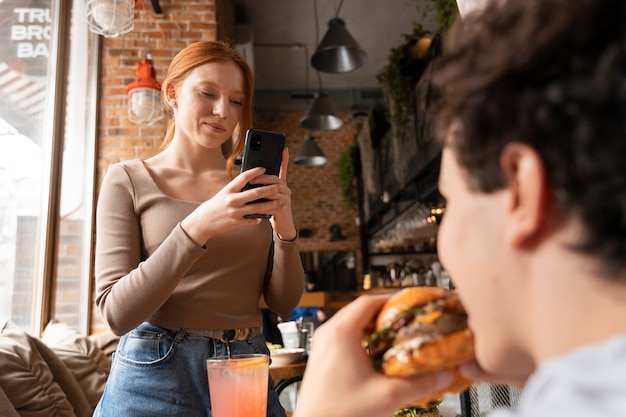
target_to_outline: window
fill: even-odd
[[[83,331],[87,331],[92,249],[92,218],[94,195],[95,128],[98,42],[97,36],[89,33],[85,21],[85,6],[83,1],[70,2],[50,0],[5,0],[0,3],[0,132],[0,319],[8,319],[36,335],[50,318],[55,317]]]

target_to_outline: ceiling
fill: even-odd
[[[236,0],[237,42],[241,52],[252,62],[255,74],[255,100],[257,109],[272,110],[306,109],[313,93],[318,90],[318,75],[310,63],[310,57],[315,52],[315,48],[326,32],[328,21],[336,16],[338,7],[340,7],[338,17],[345,21],[347,30],[367,53],[368,57],[365,65],[353,71],[341,74],[319,73],[322,87],[328,94],[336,110],[349,110],[368,109],[375,98],[381,97],[380,86],[376,78],[377,73],[385,66],[390,50],[404,42],[404,35],[412,32],[414,22],[420,22],[426,29],[433,30],[435,26],[429,6],[430,0]],[[316,23],[320,31],[316,36]]]

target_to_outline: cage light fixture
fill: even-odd
[[[134,29],[134,15],[136,6],[142,0],[87,0],[86,5],[86,18],[88,27],[91,32],[107,37],[117,37],[122,34],[130,32]]]
[[[155,71],[150,59],[147,57],[136,64],[137,79],[126,87],[126,94],[128,97],[128,116],[131,121],[135,123],[149,126],[160,120],[164,117],[162,100],[161,99],[161,87],[155,77]]]

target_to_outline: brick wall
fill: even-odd
[[[334,131],[313,132],[317,144],[329,160],[325,165],[318,167],[297,166],[293,161],[302,146],[307,131],[298,124],[304,112],[289,111],[287,112],[259,112],[255,114],[255,127],[287,133],[287,146],[290,152],[290,163],[288,167],[288,184],[292,191],[294,221],[299,229],[307,228],[312,231],[311,237],[300,239],[300,246],[303,251],[344,250],[360,250],[359,233],[356,221],[358,215],[356,208],[348,210],[343,202],[338,175],[338,163],[340,155],[354,143],[357,125],[348,112],[338,113],[345,122],[343,127]],[[329,241],[330,234],[329,229],[332,224],[338,224],[347,240],[334,242]]]
[[[134,31],[117,38],[102,38],[98,141],[98,181],[111,163],[134,158],[145,158],[157,153],[167,124],[164,119],[151,127],[140,126],[130,122],[127,116],[127,101],[125,93],[125,87],[136,79],[136,63],[145,57],[147,44],[149,46],[157,81],[162,81],[169,65],[175,54],[189,44],[197,41],[217,39],[217,6],[215,0],[187,0],[183,3],[172,0],[160,0],[164,13],[162,17],[154,17],[149,1],[145,10],[140,9],[136,14]],[[228,0],[220,1],[220,10],[228,9]],[[234,14],[224,12],[225,17],[232,19]],[[233,23],[224,23],[224,27],[233,27]],[[164,43],[160,29],[166,37]]]
[[[134,31],[116,39],[103,39],[98,137],[98,185],[107,167],[112,163],[133,158],[146,158],[158,152],[165,130],[166,122],[162,121],[151,127],[138,126],[128,120],[125,87],[135,79],[135,63],[144,58],[146,47],[146,36],[150,37],[151,52],[157,80],[162,82],[170,61],[178,51],[194,41],[218,39],[218,37],[231,38],[234,12],[229,6],[232,2],[228,0],[186,0],[183,4],[172,0],[160,0],[165,16],[156,20],[166,35],[167,40],[164,46],[157,26],[151,18],[151,10],[139,12],[136,18]],[[330,161],[322,167],[304,167],[293,165],[293,160],[302,145],[306,131],[298,125],[303,112],[263,112],[255,115],[254,127],[285,132],[290,153],[288,182],[293,192],[294,219],[297,227],[312,229],[311,238],[301,239],[300,246],[302,251],[356,251],[357,282],[361,277],[360,244],[357,226],[355,222],[357,215],[356,209],[348,211],[343,204],[337,173],[337,162],[342,152],[350,147],[354,140],[357,129],[356,123],[347,112],[341,115],[346,122],[342,128],[331,132],[316,132],[315,137],[322,137],[317,142]],[[329,242],[329,228],[332,223],[340,225],[346,241]],[[102,326],[98,312],[93,314],[95,331]]]
[[[85,221],[62,218],[59,224],[59,238],[57,247],[58,253],[56,276],[52,317],[58,320],[62,321],[75,328],[79,328],[79,321],[80,315],[84,310],[81,304],[81,282],[83,275],[82,261],[86,256],[89,248],[83,246],[83,230]]]

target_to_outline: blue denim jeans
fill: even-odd
[[[94,417],[153,417],[158,416],[203,417],[212,416],[211,412],[206,362],[209,357],[227,355],[227,345],[222,341],[210,338],[185,334],[184,330],[168,330],[145,323],[121,338],[114,357],[110,373],[103,395],[94,412]],[[251,339],[229,343],[231,354],[256,353],[270,354],[262,334]],[[271,389],[272,381],[270,376],[267,412],[267,417],[285,417],[285,410],[280,404],[275,391]]]

